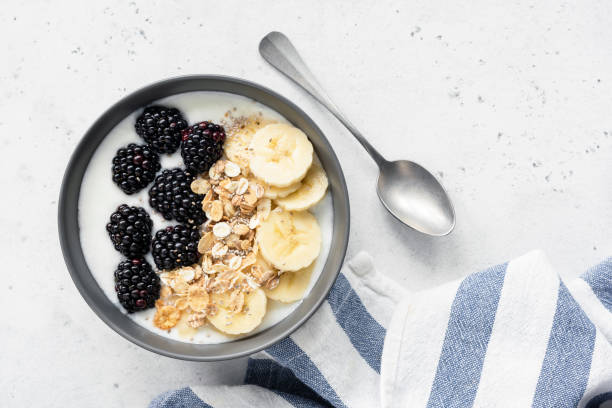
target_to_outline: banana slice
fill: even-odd
[[[279,187],[268,185],[264,185],[264,197],[274,199],[288,196],[298,190],[303,185],[299,180],[298,182],[290,185],[286,187]]]
[[[262,289],[254,289],[248,294],[237,291],[229,291],[219,294],[214,294],[210,297],[212,302],[217,308],[217,312],[212,316],[208,316],[209,321],[219,330],[225,333],[233,335],[248,333],[255,329],[261,323],[266,311],[266,296]]]
[[[259,117],[248,117],[240,128],[232,132],[231,129],[228,133],[228,136],[224,144],[224,151],[226,156],[241,167],[244,168],[248,166],[252,152],[249,149],[250,144],[254,134],[263,127],[268,124],[273,123],[271,120],[265,120]]]
[[[321,245],[321,233],[319,225],[315,217],[307,211],[295,212],[284,211],[279,208],[271,212],[267,219],[261,223],[257,229],[256,236],[260,252],[264,259],[281,271],[296,271],[311,264],[320,253]]]
[[[302,182],[302,186],[296,191],[285,197],[279,198],[276,199],[276,203],[285,210],[292,211],[302,211],[310,208],[319,202],[325,195],[328,185],[328,180],[322,167],[313,163],[311,167]]]
[[[309,285],[315,262],[314,262],[309,266],[294,272],[286,272],[280,275],[278,285],[274,290],[264,289],[266,296],[270,299],[286,303],[293,302],[302,299],[306,290]]]
[[[257,131],[254,135],[250,146],[252,153],[250,160],[250,169],[255,176],[270,185],[278,187],[287,187],[303,179],[312,163],[313,159],[313,146],[304,133],[298,128],[285,124],[270,124]]]
[[[243,133],[239,133],[227,138],[224,144],[224,151],[229,160],[237,164],[242,168],[246,167],[249,163],[251,155],[249,148],[250,143],[252,139],[252,134],[245,132]]]

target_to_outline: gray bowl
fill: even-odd
[[[342,266],[348,242],[349,230],[349,205],[347,189],[343,173],[338,160],[329,142],[314,122],[298,107],[282,96],[260,85],[231,77],[202,75],[173,78],[152,84],[127,96],[108,109],[88,130],[78,145],[69,162],[64,176],[60,194],[58,217],[60,241],[66,264],[74,282],[83,297],[96,314],[115,331],[132,342],[148,350],[174,358],[198,361],[214,361],[242,357],[264,349],[288,336],[298,328],[318,309],[330,290]],[[81,183],[88,164],[97,147],[114,126],[133,112],[161,98],[190,91],[220,91],[246,96],[274,109],[307,134],[328,175],[333,204],[334,221],[331,248],[320,277],[309,294],[294,312],[277,324],[259,333],[227,343],[208,345],[186,343],[163,337],[138,325],[108,299],[93,277],[85,261],[80,241],[78,219],[78,203]],[[110,280],[114,271],[108,271]]]

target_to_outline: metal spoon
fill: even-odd
[[[377,187],[377,193],[381,201],[390,213],[403,223],[423,233],[435,236],[441,236],[449,234],[455,226],[455,213],[451,202],[444,188],[432,174],[420,165],[411,161],[403,160],[391,162],[386,160],[343,115],[323,90],[290,41],[282,32],[271,32],[262,39],[259,45],[260,53],[266,61],[310,93],[316,100],[324,106],[346,127],[361,144],[378,165],[380,171]]]

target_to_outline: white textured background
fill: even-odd
[[[141,350],[115,334],[90,311],[71,282],[61,256],[56,227],[57,202],[63,169],[80,137],[101,112],[124,95],[151,82],[171,76],[208,73],[231,75],[261,83],[290,98],[313,117],[330,139],[341,160],[348,183],[352,208],[350,256],[363,249],[372,253],[378,266],[412,290],[430,287],[540,247],[549,254],[562,275],[571,277],[612,253],[612,23],[612,4],[608,1],[478,1],[464,2],[430,1],[277,1],[74,1],[3,0],[0,15],[0,125],[1,247],[0,322],[1,327],[0,406],[144,406],[157,392],[191,383],[239,382],[243,361],[209,364],[176,361]],[[391,158],[411,158],[438,173],[454,200],[458,219],[456,231],[446,238],[427,238],[400,225],[384,211],[375,194],[376,168],[361,147],[323,109],[265,63],[257,53],[258,40],[270,30],[284,31],[293,41],[329,93],[383,154]]]

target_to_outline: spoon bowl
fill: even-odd
[[[377,187],[377,193],[382,203],[391,214],[400,221],[418,231],[433,236],[443,236],[448,234],[453,230],[455,223],[455,213],[451,202],[444,188],[432,174],[423,167],[413,161],[402,160],[398,161],[380,163],[380,172]]]

